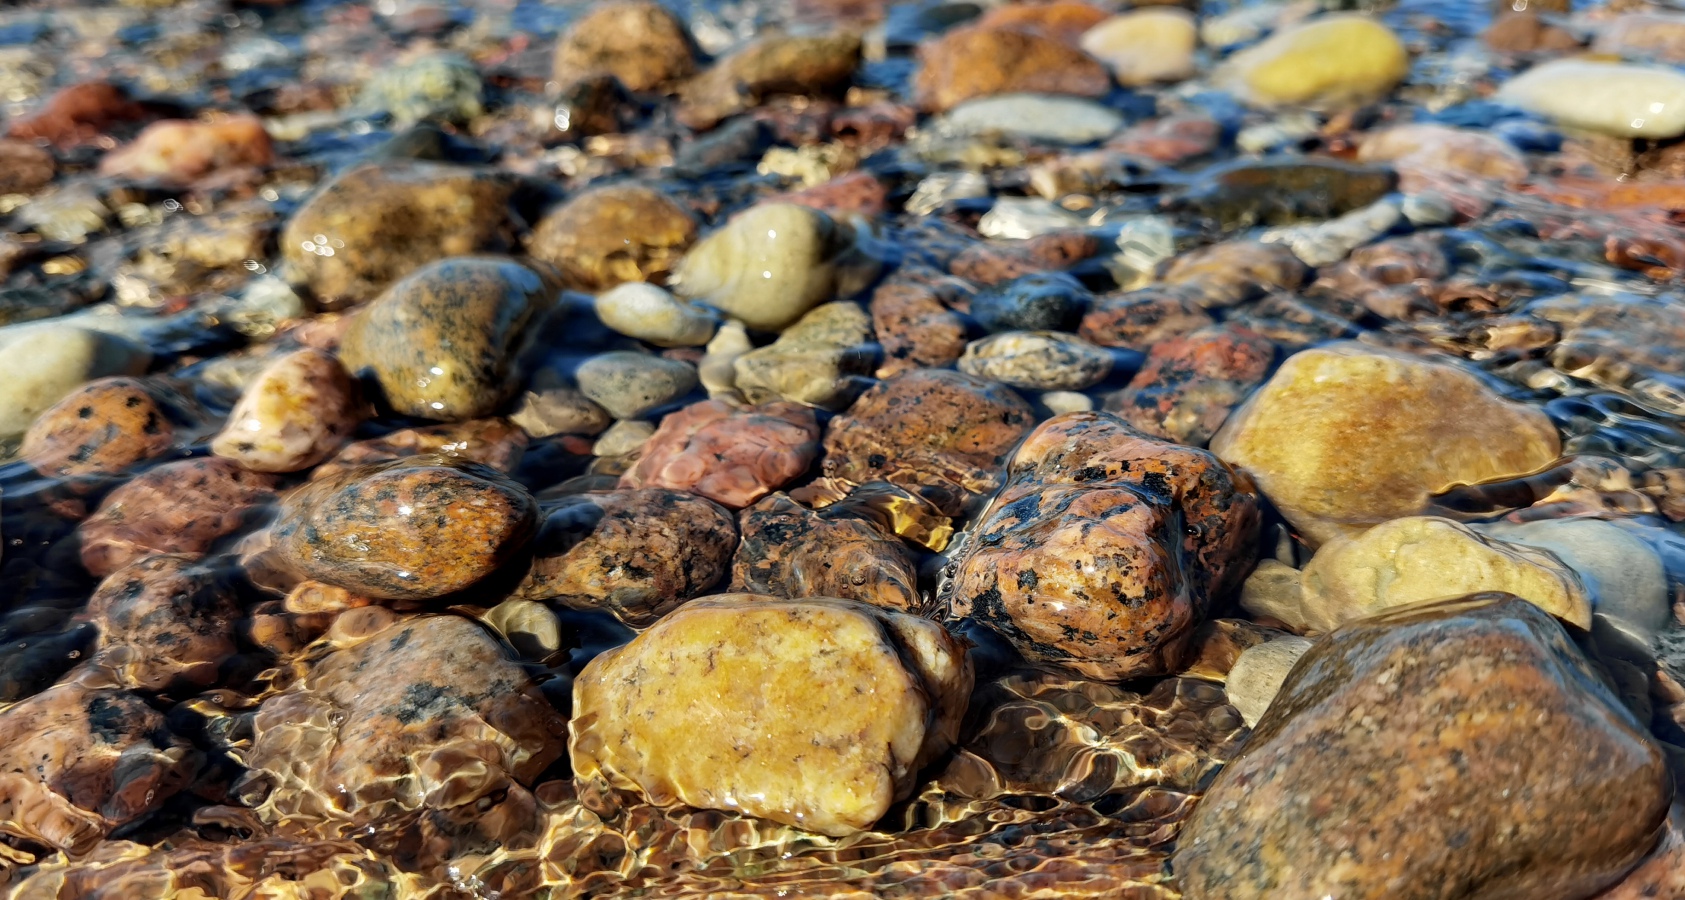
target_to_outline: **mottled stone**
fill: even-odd
[[[112,830],[144,818],[185,786],[200,762],[200,754],[165,727],[164,717],[131,692],[115,689],[107,673],[96,669],[0,711],[0,834],[73,854],[87,853]]]
[[[252,471],[281,473],[298,471],[319,464],[339,449],[367,414],[360,393],[351,376],[335,357],[322,351],[308,348],[291,352],[273,361],[250,383],[211,446],[214,455],[234,460]]]
[[[1685,62],[1685,17],[1677,13],[1625,13],[1606,23],[1597,34],[1590,47],[1594,53],[1607,53],[1639,58],[1652,58],[1658,61],[1673,63]]]
[[[1294,290],[1305,282],[1309,270],[1285,245],[1260,243],[1253,240],[1233,240],[1209,246],[1178,257],[1169,265],[1162,279],[1165,284],[1186,287],[1192,292],[1190,296],[1204,308],[1222,308],[1234,306],[1272,289]]]
[[[622,284],[597,296],[594,307],[599,319],[616,332],[663,347],[686,347],[706,345],[715,333],[718,322],[715,315],[692,304],[679,300],[663,288],[639,282]]]
[[[635,468],[623,475],[622,487],[659,487],[692,492],[734,509],[745,507],[804,473],[817,455],[820,429],[811,410],[782,401],[740,410],[718,399],[697,403],[664,417]]]
[[[802,36],[775,34],[760,37],[718,61],[682,87],[676,114],[681,123],[698,130],[711,128],[721,120],[759,105],[763,97],[774,93],[821,94],[836,92],[847,84],[860,60],[861,42],[857,33],[842,33],[830,35]]]
[[[978,293],[970,302],[970,314],[986,330],[992,332],[1019,330],[1065,330],[1081,316],[1091,299],[1089,292],[1074,278],[1064,273],[1035,273],[992,286]]]
[[[1326,159],[1284,157],[1264,160],[1243,159],[1219,165],[1202,175],[1189,189],[1174,199],[1177,206],[1196,211],[1229,231],[1260,225],[1287,225],[1299,222],[1327,220],[1369,207],[1396,189],[1397,177],[1391,170]]]
[[[968,99],[1004,93],[1041,93],[1101,97],[1111,88],[1111,77],[1101,63],[1059,38],[1025,29],[976,25],[954,29],[919,45],[920,68],[913,80],[913,91],[917,104],[928,112],[943,112]]]
[[[613,422],[613,416],[574,387],[558,385],[537,390],[527,391],[509,420],[536,439],[561,434],[573,434],[589,436],[600,434]]]
[[[234,631],[241,614],[232,590],[214,568],[184,555],[150,555],[115,571],[100,584],[88,601],[87,614],[100,630],[101,663],[111,667],[122,687],[155,692],[173,687],[203,687],[215,681],[220,665],[236,653]]]
[[[530,822],[532,803],[526,789],[563,751],[564,720],[490,634],[471,621],[454,616],[427,616],[394,623],[348,646],[349,638],[313,665],[296,686],[266,700],[254,716],[246,763],[251,773],[239,789],[266,823],[284,818],[335,838],[389,817],[415,810],[463,811],[469,830],[501,844]]]
[[[149,126],[137,136],[134,142],[105,156],[99,166],[101,175],[135,178],[154,178],[177,183],[189,182],[202,176],[230,168],[268,166],[274,157],[271,141],[261,122],[254,116],[246,115],[213,122],[163,121]]]
[[[890,280],[873,291],[869,306],[874,334],[881,344],[885,360],[875,375],[885,378],[919,367],[941,368],[950,365],[962,355],[966,344],[966,325],[963,319],[943,302],[943,287],[936,285]]]
[[[917,572],[911,555],[901,540],[844,504],[835,504],[817,512],[802,506],[779,492],[742,511],[740,515],[742,540],[732,561],[731,590],[786,598],[835,597],[868,603],[878,607],[912,613],[920,612]]]
[[[1224,460],[1246,470],[1285,517],[1314,544],[1391,519],[1420,512],[1432,494],[1459,483],[1472,483],[1531,472],[1556,459],[1561,445],[1556,431],[1542,412],[1502,398],[1476,376],[1451,362],[1342,342],[1296,353],[1233,415],[1211,441],[1211,449]]]
[[[1031,433],[1013,455],[1007,484],[984,511],[972,536],[955,558],[953,581],[947,592],[949,616],[973,619],[1006,637],[1029,660],[1069,669],[1089,678],[1111,680],[1177,671],[1196,628],[1214,601],[1236,588],[1251,564],[1259,521],[1258,501],[1249,481],[1207,452],[1148,438],[1107,413],[1081,412],[1054,416]]]
[[[957,364],[960,371],[997,381],[1016,387],[1043,390],[1078,390],[1098,384],[1110,373],[1113,362],[1110,353],[1073,335],[1050,331],[1029,332],[1015,331],[1001,333],[969,344]]]
[[[1010,4],[989,8],[976,22],[981,27],[1023,30],[1052,37],[1067,43],[1076,43],[1080,37],[1107,17],[1106,9],[1078,0],[1050,0],[1042,3]]]
[[[656,488],[573,495],[547,507],[534,546],[532,568],[512,596],[522,599],[552,601],[577,610],[605,610],[632,627],[646,627],[684,602],[713,588],[725,576],[738,535],[733,515],[711,501],[692,494]]]
[[[961,252],[949,265],[953,275],[981,285],[992,285],[1028,274],[1063,269],[1100,253],[1103,247],[1097,237],[1082,231],[1060,231],[1046,234],[1020,241],[988,242],[975,245]]]
[[[1185,896],[1193,900],[1307,897],[1407,900],[1446,897],[1448,885],[1491,897],[1584,898],[1615,882],[1653,847],[1665,821],[1672,792],[1664,756],[1552,619],[1533,605],[1502,595],[1478,595],[1437,605],[1413,607],[1347,625],[1316,645],[1300,660],[1239,756],[1223,769],[1182,832],[1174,866]]]
[[[840,301],[819,305],[785,330],[774,343],[734,358],[734,386],[752,403],[770,402],[779,399],[830,410],[844,409],[872,382],[868,376],[876,369],[877,350],[872,344],[871,320],[867,312],[856,303]]]
[[[478,463],[504,473],[512,472],[520,460],[528,441],[527,434],[507,420],[494,418],[466,422],[401,429],[381,437],[354,442],[346,446],[332,458],[310,472],[311,481],[337,476],[353,467],[422,455],[434,455]]]
[[[403,278],[354,316],[341,342],[340,357],[350,371],[372,377],[386,403],[401,413],[442,421],[460,421],[496,414],[520,385],[520,357],[558,295],[554,284],[536,270],[501,257],[467,257],[437,261]]]
[[[72,477],[116,474],[141,461],[161,456],[194,437],[202,424],[197,406],[172,385],[159,380],[116,376],[98,379],[64,397],[37,418],[25,434],[20,453],[40,474]]]
[[[527,246],[532,257],[557,265],[569,287],[595,293],[628,282],[664,281],[697,237],[697,221],[689,211],[668,196],[645,185],[628,182],[593,188],[575,196],[545,216],[536,226]]]
[[[1292,668],[1314,643],[1310,639],[1289,635],[1284,635],[1247,648],[1236,658],[1225,679],[1225,693],[1230,702],[1241,714],[1248,727],[1255,727],[1269,708]]]
[[[895,801],[911,794],[918,771],[955,741],[974,676],[963,646],[932,622],[850,601],[827,599],[788,601],[738,594],[688,603],[625,646],[597,656],[575,680],[570,749],[576,776],[643,792],[654,803],[734,810],[824,834],[843,836],[872,826]]]
[[[672,403],[690,393],[698,383],[696,367],[687,363],[645,353],[630,351],[614,351],[593,357],[580,365],[576,374],[580,392],[618,419],[634,419]]]
[[[283,497],[263,555],[268,563],[302,578],[318,580],[370,598],[412,600],[436,597],[460,590],[489,575],[527,542],[536,527],[537,504],[525,490],[502,474],[480,464],[428,454],[362,466],[301,486]]]
[[[1242,326],[1212,327],[1154,344],[1144,366],[1121,392],[1107,399],[1105,407],[1145,433],[1195,446],[1204,446],[1222,425],[1236,406],[1265,378],[1275,358],[1274,343]]]
[[[93,575],[103,577],[143,557],[156,553],[196,556],[207,552],[218,540],[237,533],[253,512],[275,500],[275,477],[250,471],[230,459],[196,458],[167,463],[140,474],[107,495],[95,512],[79,526],[82,564]]]
[[[600,73],[611,74],[632,91],[650,91],[670,85],[695,72],[695,46],[684,24],[671,10],[651,0],[620,0],[595,6],[573,23],[557,42],[552,78],[563,85]]]
[[[704,301],[755,329],[775,331],[785,328],[816,305],[832,298],[838,290],[840,260],[853,248],[855,236],[852,227],[837,222],[822,212],[794,204],[761,204],[740,213],[691,249],[679,266],[678,294]]]
[[[53,324],[0,329],[0,354],[13,361],[0,394],[0,434],[13,435],[24,433],[39,414],[90,380],[110,376],[142,374],[150,364],[151,354],[145,348],[124,338],[67,325]]]
[[[1194,299],[1194,290],[1177,287],[1155,287],[1095,298],[1093,309],[1083,316],[1077,334],[1095,345],[1147,351],[1160,342],[1177,338],[1213,324],[1214,320]]]
[[[513,178],[501,173],[429,162],[385,162],[354,166],[325,184],[295,213],[280,236],[281,255],[307,283],[317,302],[330,310],[372,299],[390,284],[426,264],[442,258],[511,248],[514,226],[508,203],[516,185]]]
[[[365,116],[384,111],[401,127],[425,120],[466,125],[484,113],[484,83],[474,63],[460,53],[432,52],[377,70],[364,84],[351,108]]]
[[[1300,105],[1319,108],[1354,107],[1383,98],[1409,73],[1410,55],[1400,40],[1387,26],[1364,14],[1325,15],[1278,31],[1264,41],[1229,57],[1217,78],[1249,102],[1264,106]]]
[[[1366,136],[1359,148],[1358,161],[1391,163],[1405,174],[1411,169],[1457,172],[1509,182],[1525,180],[1529,174],[1526,156],[1511,143],[1498,136],[1486,132],[1428,123],[1412,123],[1383,130]]]

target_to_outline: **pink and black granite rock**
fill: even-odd
[[[637,465],[620,479],[622,488],[657,487],[696,493],[731,509],[743,508],[805,473],[817,454],[820,429],[812,411],[796,404],[780,401],[740,410],[716,399],[690,405],[663,418],[653,438],[645,445]]]
[[[193,440],[203,427],[202,414],[196,403],[173,385],[161,379],[117,376],[93,380],[40,415],[26,432],[20,453],[42,474],[71,477],[117,474],[141,461],[160,457]]]
[[[384,436],[350,443],[330,459],[311,470],[310,480],[319,480],[336,475],[357,466],[420,455],[435,455],[479,463],[505,473],[512,471],[519,462],[529,439],[522,429],[501,418],[491,418],[455,423],[400,429]]]
[[[1242,326],[1215,326],[1154,345],[1143,367],[1131,380],[1126,388],[1107,399],[1105,407],[1147,434],[1194,446],[1204,446],[1222,425],[1230,413],[1266,377],[1274,361],[1275,347],[1270,341]]]
[[[902,541],[875,521],[856,512],[846,503],[835,504],[816,512],[798,504],[787,495],[777,492],[739,514],[742,538],[732,562],[731,590],[794,599],[806,597],[834,597],[865,602],[882,608],[917,613],[921,605],[916,568],[910,552]]]

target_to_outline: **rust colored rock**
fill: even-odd
[[[1398,169],[1415,168],[1436,171],[1449,171],[1508,182],[1518,182],[1528,178],[1529,170],[1525,154],[1501,137],[1483,132],[1434,124],[1419,123],[1393,127],[1367,136],[1359,147],[1358,160],[1364,162],[1391,162]]]
[[[368,413],[357,386],[343,365],[333,356],[320,350],[305,348],[274,359],[249,385],[210,447],[215,455],[234,460],[252,471],[278,473],[295,472],[318,464],[338,450]]]
[[[1174,867],[1189,900],[1321,897],[1402,900],[1444,898],[1449,884],[1483,896],[1575,900],[1614,883],[1653,848],[1665,824],[1672,792],[1664,755],[1552,618],[1533,605],[1504,594],[1480,594],[1462,599],[1412,607],[1348,624],[1316,644],[1301,658],[1239,756],[1223,769],[1182,832]]]
[[[71,477],[118,474],[136,463],[162,456],[193,437],[200,424],[194,403],[161,380],[118,376],[98,379],[73,392],[38,417],[24,436],[20,455],[43,475]]]
[[[30,194],[50,183],[56,175],[56,166],[51,154],[33,144],[15,140],[0,140],[0,194]]]
[[[348,445],[332,458],[310,472],[311,481],[336,476],[354,467],[421,455],[435,455],[483,464],[504,473],[511,472],[519,462],[529,439],[524,431],[501,417],[397,430],[382,437],[358,441]]]
[[[1614,886],[1596,896],[1593,900],[1654,900],[1685,896],[1685,806],[1675,805],[1671,811],[1666,831],[1656,848],[1640,865]]]
[[[1084,232],[1066,231],[1047,234],[1021,241],[977,244],[961,252],[950,264],[950,271],[956,276],[981,285],[992,285],[1032,273],[1064,269],[1101,252],[1100,239]]]
[[[979,27],[995,29],[1008,29],[1032,32],[1056,39],[1075,46],[1082,34],[1109,17],[1108,11],[1078,0],[1052,0],[1052,2],[1012,4],[989,9],[976,23]]]
[[[683,22],[670,10],[652,0],[622,0],[595,6],[571,25],[557,43],[552,78],[563,86],[597,74],[610,74],[632,91],[648,91],[662,88],[691,75],[696,70],[694,44]]]
[[[206,553],[217,540],[236,533],[254,510],[275,500],[275,476],[249,471],[229,459],[197,458],[167,463],[144,472],[107,495],[95,512],[80,525],[82,565],[93,575],[102,577],[154,552],[194,556]]]
[[[200,754],[165,728],[164,717],[133,693],[113,688],[97,668],[0,711],[0,834],[72,854],[86,854],[112,830],[149,815],[184,786],[199,763]]]
[[[477,830],[500,843],[531,822],[531,798],[525,788],[564,751],[565,722],[500,644],[478,624],[456,616],[425,616],[397,622],[321,658],[293,688],[265,700],[253,720],[253,738],[245,760],[252,775],[236,789],[252,800],[260,818],[269,823],[283,818],[329,837],[346,835],[376,821],[414,810],[460,811],[477,820]]]
[[[965,100],[999,94],[1025,92],[1101,97],[1111,89],[1112,79],[1104,65],[1066,41],[1034,31],[973,25],[954,29],[919,46],[920,67],[912,86],[917,104],[927,112],[944,112]]]
[[[143,118],[147,115],[141,105],[131,102],[123,88],[107,82],[88,82],[66,87],[53,94],[34,114],[14,121],[8,130],[8,136],[23,140],[44,140],[62,149],[93,141],[114,125]]]
[[[560,267],[569,287],[595,293],[626,282],[643,281],[663,282],[697,237],[697,221],[686,208],[659,191],[638,183],[622,183],[591,189],[572,198],[538,222],[527,247],[532,256]]]
[[[680,92],[680,104],[674,113],[682,124],[695,129],[710,129],[723,119],[756,107],[764,97],[775,93],[818,94],[837,92],[848,83],[860,60],[861,40],[857,34],[845,33],[816,36],[769,35],[756,40],[720,60],[685,85]]]
[[[918,112],[913,107],[885,101],[880,101],[861,106],[842,109],[831,118],[830,132],[837,141],[866,155],[873,151],[899,143],[907,130],[917,123]]]
[[[811,409],[783,401],[740,410],[718,399],[694,404],[663,418],[653,438],[645,446],[637,465],[620,479],[622,488],[657,487],[693,492],[734,510],[745,507],[803,474],[817,455],[820,429]]]
[[[1259,523],[1258,501],[1249,480],[1206,451],[1174,445],[1144,436],[1110,413],[1080,412],[1058,415],[1039,426],[1014,453],[1007,484],[984,512],[970,540],[956,558],[954,578],[946,596],[951,617],[971,617],[1007,638],[1028,659],[1069,669],[1091,679],[1112,680],[1177,671],[1212,601],[1236,588],[1251,566]]]
[[[729,512],[709,500],[693,494],[657,488],[574,495],[548,507],[534,546],[532,568],[513,595],[517,599],[552,601],[577,610],[605,610],[632,627],[646,627],[687,600],[704,593],[721,581],[726,574],[737,539],[736,523]]]
[[[874,333],[883,347],[884,361],[876,374],[882,379],[910,370],[923,367],[937,368],[951,365],[963,354],[967,341],[967,327],[964,319],[943,303],[941,286],[891,280],[875,289],[869,305]]]
[[[742,511],[740,517],[742,540],[732,561],[731,590],[786,598],[831,597],[861,601],[881,608],[917,613],[921,605],[915,564],[904,543],[871,520],[857,515],[844,503],[815,512],[779,492]]]
[[[867,391],[847,411],[832,422],[825,438],[824,476],[851,486],[881,480],[920,493],[926,487],[948,515],[956,514],[971,501],[994,491],[1002,483],[1002,467],[1012,450],[1035,425],[1034,412],[1016,392],[996,382],[950,370],[920,369],[898,374]]]
[[[1214,320],[1194,298],[1195,291],[1182,286],[1168,287],[1155,286],[1129,292],[1099,297],[1083,318],[1078,332],[1081,337],[1097,345],[1146,351],[1160,342],[1177,338],[1213,324]]]
[[[235,654],[234,629],[242,614],[231,589],[212,567],[201,564],[190,556],[156,555],[143,558],[114,572],[101,583],[88,601],[87,614],[100,630],[101,663],[112,668],[123,687],[144,691],[158,691],[176,687],[202,687],[215,681],[220,665]]]
[[[886,210],[888,187],[875,176],[866,172],[853,172],[804,189],[770,198],[770,202],[787,202],[818,209],[833,215],[852,213],[868,216],[879,216]]]
[[[249,114],[212,122],[173,120],[154,123],[141,132],[132,143],[112,152],[101,160],[99,170],[102,175],[135,178],[155,178],[174,183],[185,183],[220,170],[242,167],[260,167],[269,165],[274,157],[271,141],[261,122]]]
[[[362,466],[301,486],[282,498],[276,519],[266,534],[272,544],[262,553],[265,562],[299,577],[318,580],[373,599],[426,600],[460,590],[484,578],[525,545],[536,527],[537,505],[525,489],[499,472],[472,462],[429,454]]]
[[[1274,361],[1275,347],[1269,340],[1241,326],[1213,327],[1154,345],[1143,367],[1125,389],[1107,400],[1106,407],[1146,434],[1194,446],[1204,446],[1222,425],[1232,411],[1266,377]]]
[[[1216,244],[1181,256],[1174,260],[1163,275],[1163,284],[1186,286],[1195,292],[1190,295],[1202,306],[1208,308],[1233,306],[1273,289],[1292,290],[1302,285],[1308,274],[1307,269],[1286,244],[1265,244],[1248,240],[1236,240]]]
[[[1106,149],[1151,160],[1166,165],[1174,165],[1195,160],[1216,151],[1222,139],[1223,131],[1221,124],[1214,119],[1203,116],[1173,115],[1165,117],[1149,119],[1126,129],[1106,142]]]

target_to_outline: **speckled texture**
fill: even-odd
[[[708,499],[674,490],[648,488],[570,496],[545,508],[543,523],[534,544],[533,565],[513,597],[554,602],[575,609],[608,611],[627,624],[643,628],[692,597],[702,594],[723,580],[738,536],[734,516]]]
[[[741,410],[717,399],[694,404],[665,417],[634,468],[622,476],[621,487],[659,487],[693,492],[732,509],[742,508],[786,484],[807,470],[818,452],[820,428],[810,409],[782,401]]]
[[[1032,273],[1064,269],[1102,252],[1101,242],[1093,235],[1079,231],[1060,231],[1020,241],[988,242],[969,246],[955,257],[949,265],[953,275],[981,285],[992,285]]]
[[[186,556],[157,555],[145,557],[116,571],[106,578],[88,601],[87,614],[99,628],[101,661],[112,668],[123,687],[146,691],[207,686],[217,678],[218,667],[236,653],[234,633],[241,614],[229,585],[214,569]]]
[[[656,189],[633,182],[595,188],[576,195],[547,215],[536,225],[527,247],[532,256],[558,266],[569,287],[596,293],[626,282],[664,282],[697,235],[697,223],[690,211]],[[654,3],[634,5],[661,8]]]
[[[731,590],[786,598],[831,597],[861,601],[886,609],[917,613],[921,608],[916,569],[911,554],[899,538],[884,531],[876,522],[853,513],[846,505],[834,505],[817,512],[802,506],[779,492],[740,513],[741,542],[732,560]]]
[[[524,489],[497,471],[473,462],[430,454],[356,467],[295,489],[284,497],[267,535],[272,545],[263,554],[269,562],[302,578],[318,580],[372,598],[415,600],[441,596],[466,587],[488,575],[526,543],[535,529],[538,505]]]
[[[1562,629],[1537,607],[1504,595],[1487,594],[1427,607],[1413,607],[1348,625],[1314,646],[1298,664],[1238,758],[1222,771],[1184,830],[1174,866],[1188,900],[1339,897],[1408,900],[1453,896],[1577,900],[1611,884],[1652,849],[1667,817],[1671,784],[1662,753],[1643,728],[1601,682]]]
[[[93,575],[102,577],[151,553],[198,555],[206,552],[217,540],[236,533],[255,511],[275,500],[275,476],[248,471],[233,461],[217,458],[196,458],[163,464],[144,472],[112,491],[80,526],[82,565]]]
[[[1097,345],[1147,351],[1158,342],[1178,337],[1212,324],[1214,320],[1194,298],[1195,290],[1183,287],[1153,286],[1139,290],[1097,298],[1093,307],[1082,319],[1078,331],[1079,336]]]
[[[595,6],[573,23],[557,43],[553,69],[553,79],[564,85],[598,73],[611,74],[632,91],[646,91],[661,88],[692,74],[696,69],[695,48],[684,22],[665,7],[651,0],[621,0]]]
[[[941,286],[891,280],[874,290],[869,306],[874,331],[886,358],[876,374],[881,378],[887,378],[918,367],[941,367],[953,364],[965,350],[967,329],[964,319],[943,303]]]
[[[512,246],[513,224],[508,206],[515,182],[508,174],[428,162],[392,161],[354,166],[325,185],[300,208],[286,226],[280,240],[282,254],[304,279],[320,305],[337,309],[371,299],[391,283],[433,260],[479,252],[506,250]]]
[[[1110,373],[1113,363],[1110,353],[1071,334],[1048,331],[1015,331],[999,333],[970,344],[956,364],[961,371],[1020,388],[1040,390],[1080,390],[1097,384]]]
[[[1183,337],[1159,342],[1152,349],[1144,366],[1123,390],[1107,400],[1105,407],[1145,433],[1194,446],[1204,446],[1228,418],[1233,409],[1266,377],[1274,361],[1275,347],[1269,340],[1242,326],[1205,328]]]
[[[976,25],[951,30],[937,40],[919,45],[920,68],[913,81],[913,92],[919,106],[927,112],[942,112],[968,99],[1004,93],[1049,93],[1101,97],[1112,88],[1112,78],[1103,65],[1070,43],[1030,29]]]
[[[1285,244],[1265,244],[1250,240],[1230,240],[1178,256],[1166,270],[1162,280],[1167,285],[1183,285],[1191,287],[1200,305],[1206,307],[1229,307],[1273,289],[1292,290],[1303,284],[1309,272],[1306,267]]]
[[[531,336],[532,327],[548,312],[557,295],[556,286],[535,270],[510,259],[495,257],[464,257],[433,262],[406,277],[355,315],[342,340],[340,355],[348,370],[370,376],[387,404],[402,413],[440,421],[462,421],[498,413],[520,384],[518,358]]]
[[[320,350],[308,348],[291,352],[273,361],[250,383],[211,446],[213,454],[236,461],[248,469],[259,472],[286,473],[309,468],[330,457],[348,439],[367,412],[356,383],[337,358]]]
[[[195,437],[203,422],[196,404],[163,379],[116,376],[91,381],[41,414],[24,435],[21,454],[41,474],[73,477],[116,474],[139,462],[162,456]]]
[[[640,790],[658,805],[679,802],[703,808],[732,809],[825,834],[845,835],[871,826],[895,800],[910,794],[917,771],[954,742],[974,676],[963,646],[932,622],[847,601],[817,599],[793,602],[736,593],[689,603],[629,644],[595,658],[575,681],[569,746],[577,778],[603,780],[618,788]]]
[[[1014,453],[1008,482],[980,518],[973,534],[955,558],[953,582],[946,590],[950,617],[973,618],[1009,639],[1026,658],[1105,680],[1175,672],[1212,601],[1233,591],[1251,566],[1259,523],[1258,501],[1249,481],[1206,452],[1145,437],[1111,414],[1075,411],[1048,419]]]

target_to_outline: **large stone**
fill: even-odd
[[[141,461],[160,457],[198,437],[203,425],[202,410],[174,384],[162,379],[115,376],[95,380],[70,393],[38,417],[24,435],[20,453],[39,473],[52,476],[77,477],[116,474]]]
[[[1249,481],[1207,452],[1149,438],[1107,413],[1073,412],[1050,418],[1028,436],[1012,457],[1007,484],[984,511],[967,544],[957,554],[947,598],[951,617],[972,618],[1007,638],[1028,660],[1066,668],[1089,678],[1108,680],[1175,672],[1212,601],[1236,588],[1251,564],[1259,521],[1258,503]]]
[[[1653,847],[1665,822],[1672,791],[1664,755],[1599,678],[1557,623],[1533,605],[1501,594],[1404,609],[1349,624],[1316,644],[1297,665],[1241,753],[1220,772],[1181,834],[1174,866],[1188,900],[1339,897],[1348,900],[1423,900],[1465,896],[1580,900],[1615,882]]]
[[[684,207],[661,192],[639,183],[621,183],[590,189],[570,199],[539,221],[527,245],[532,256],[558,266],[569,288],[599,292],[626,282],[663,281],[697,237],[697,224],[693,215]]]
[[[355,380],[335,357],[320,350],[306,348],[284,355],[270,363],[247,387],[223,429],[212,442],[213,454],[234,460],[252,471],[279,473],[298,471],[318,464],[335,453],[367,415]]]
[[[1671,68],[1584,60],[1566,59],[1544,63],[1506,82],[1493,99],[1551,118],[1563,125],[1620,138],[1671,138],[1685,133],[1685,75]]]
[[[146,557],[114,572],[102,582],[89,599],[86,613],[100,630],[101,663],[111,667],[123,687],[155,692],[173,687],[203,687],[217,680],[219,666],[236,653],[234,634],[242,615],[231,587],[215,569],[186,556],[158,555]]]
[[[1367,16],[1354,14],[1327,15],[1278,31],[1267,39],[1230,57],[1217,79],[1235,87],[1247,101],[1264,106],[1294,105],[1320,107],[1356,106],[1383,98],[1407,75],[1411,61],[1407,50],[1390,28]]]
[[[731,590],[789,598],[834,597],[865,602],[883,608],[916,613],[921,605],[916,568],[911,555],[900,539],[884,530],[876,521],[857,515],[848,503],[835,504],[817,512],[802,506],[783,493],[776,493],[740,513],[742,540],[732,561]]]
[[[754,329],[777,331],[787,327],[812,308],[837,294],[840,259],[854,247],[854,230],[819,211],[795,204],[773,203],[754,206],[736,216],[692,248],[679,265],[677,291],[681,295],[709,303]]]
[[[1242,326],[1212,327],[1154,344],[1144,366],[1116,396],[1107,399],[1106,407],[1145,433],[1195,446],[1205,445],[1249,392],[1262,382],[1275,358],[1274,344]]]
[[[553,70],[553,79],[565,86],[597,74],[610,74],[632,91],[648,91],[665,87],[695,72],[695,47],[683,22],[672,11],[652,0],[622,0],[595,6],[573,23],[557,42]]]
[[[1509,543],[1547,550],[1573,570],[1591,598],[1594,617],[1604,620],[1647,646],[1672,625],[1672,590],[1667,569],[1656,549],[1647,542],[1649,527],[1621,527],[1637,523],[1585,518],[1568,518],[1515,523],[1500,522],[1475,527],[1478,532]]]
[[[217,540],[241,530],[251,512],[275,499],[275,476],[250,471],[231,460],[211,457],[180,460],[152,468],[113,490],[79,527],[83,567],[100,578],[151,553],[198,555],[207,552]]]
[[[850,601],[827,599],[790,601],[740,594],[693,601],[622,647],[596,657],[575,680],[570,749],[576,776],[643,792],[653,802],[738,811],[829,835],[843,836],[872,826],[895,801],[911,794],[918,771],[954,742],[974,678],[963,645],[932,622]]]
[[[621,487],[657,487],[693,492],[732,509],[745,507],[804,473],[817,455],[820,429],[812,411],[784,401],[740,410],[721,400],[699,402],[664,417],[635,467],[622,476]]]
[[[1350,343],[1339,343],[1295,353],[1226,423],[1211,442],[1211,449],[1224,460],[1246,470],[1292,525],[1314,544],[1388,520],[1421,512],[1432,494],[1458,484],[1529,473],[1558,458],[1559,436],[1544,413],[1500,397],[1476,376],[1453,363]]]
[[[1101,97],[1112,87],[1110,75],[1102,64],[1064,40],[1028,29],[976,25],[954,29],[919,46],[920,68],[913,80],[913,93],[919,106],[929,112],[943,112],[966,100],[1005,93],[1041,93]]]
[[[388,162],[364,164],[347,170],[322,187],[294,215],[280,236],[281,253],[325,308],[339,308],[368,300],[398,279],[428,263],[446,257],[512,248],[514,225],[509,203],[516,181],[506,174],[429,162]]]
[[[399,412],[433,420],[460,421],[496,414],[520,386],[520,357],[558,295],[556,285],[534,269],[498,256],[445,259],[424,267],[391,286],[381,297],[355,314],[341,342],[340,357],[351,372],[370,375],[387,404]]]

